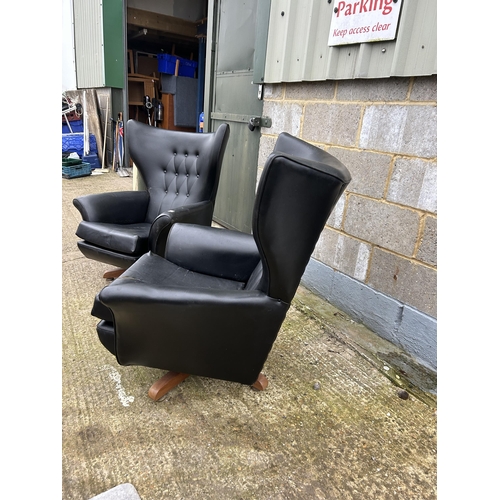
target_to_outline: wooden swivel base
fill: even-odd
[[[148,396],[155,401],[157,401],[187,378],[190,374],[181,373],[170,371],[152,385],[148,392]],[[261,373],[260,373],[256,382],[251,386],[255,389],[261,391],[266,389],[268,385],[268,379]]]
[[[118,268],[116,269],[110,270],[105,272],[103,276],[103,278],[112,280],[119,277],[125,270],[126,269]]]
[[[260,373],[257,379],[257,381],[252,384],[252,387],[257,390],[261,391],[266,389],[268,385],[268,380],[264,374]]]
[[[171,371],[166,373],[163,377],[156,381],[150,388],[148,392],[148,396],[155,401],[157,401],[162,398],[165,394],[174,388],[178,385],[185,379],[189,376],[189,374],[181,373]]]

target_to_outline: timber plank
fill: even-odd
[[[169,33],[188,37],[192,38],[196,38],[197,28],[195,23],[178,18],[170,16],[128,7],[127,10],[127,23],[141,28],[149,28]]]

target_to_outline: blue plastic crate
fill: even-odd
[[[62,133],[65,134],[72,133],[83,132],[83,120],[75,120],[69,122],[71,127],[71,131],[68,126],[64,121],[62,124]]]
[[[157,54],[158,66],[158,70],[160,73],[171,74],[175,74],[175,70],[177,61],[179,62],[178,76],[183,76],[187,77],[194,78],[198,63],[194,61],[182,58],[177,56],[165,54]]]
[[[76,133],[62,134],[62,153],[70,153],[75,152],[82,158],[84,154],[84,133]],[[89,153],[97,153],[97,145],[96,138],[94,134],[89,134]]]
[[[193,78],[195,77],[195,74],[198,64],[196,61],[193,61],[185,59],[180,59],[179,69],[178,74],[178,76],[183,76]]]
[[[84,162],[76,165],[68,166],[62,166],[62,177],[68,179],[86,176],[91,175],[92,171],[91,164]]]
[[[95,153],[91,153],[93,154],[85,155],[83,157],[83,161],[88,163],[90,164],[92,169],[97,169],[101,168],[101,167],[98,155]]]
[[[176,56],[165,54],[157,54],[158,66],[158,70],[160,73],[173,74],[175,73],[176,62],[179,58]]]

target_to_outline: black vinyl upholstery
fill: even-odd
[[[349,172],[337,159],[320,149],[282,132],[266,164],[259,183],[254,206],[252,235],[231,230],[178,222],[167,216],[156,218],[151,230],[150,250],[113,282],[98,293],[95,299],[92,314],[102,320],[97,326],[98,337],[121,365],[139,365],[238,382],[250,385],[257,380],[279,331],[315,246],[331,212],[351,179]]]
[[[178,214],[176,219],[203,225],[211,224],[223,157],[229,136],[229,124],[221,124],[216,132],[203,134],[174,131],[153,127],[134,120],[128,120],[126,128],[126,136],[130,155],[142,177],[147,189],[139,191],[104,193],[83,196],[73,200],[74,205],[80,212],[82,219],[75,234],[82,239],[76,244],[86,257],[126,269],[148,250],[148,242],[151,225],[157,216],[164,213]]]

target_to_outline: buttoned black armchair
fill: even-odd
[[[263,390],[269,383],[261,371],[280,329],[317,241],[333,208],[351,179],[347,168],[328,153],[284,132],[278,138],[273,152],[267,160],[258,187],[253,212],[252,235],[232,230],[177,222],[174,217],[161,216],[156,219],[150,233],[150,250],[113,282],[100,291],[95,298],[92,314],[101,320],[97,326],[98,335],[103,345],[113,354],[120,365],[140,365],[170,371],[150,388],[149,395],[155,401],[190,374],[237,382]]]
[[[116,277],[148,251],[148,241],[151,224],[159,214],[167,213],[179,220],[207,226],[211,225],[223,157],[229,136],[229,124],[223,124],[213,133],[189,133],[156,128],[134,120],[128,120],[126,128],[126,135],[129,152],[146,186],[146,190],[129,191],[93,194],[80,197],[73,200],[83,219],[78,226],[76,235],[82,239],[77,242],[78,248],[87,257],[119,268],[103,274],[107,279]]]

